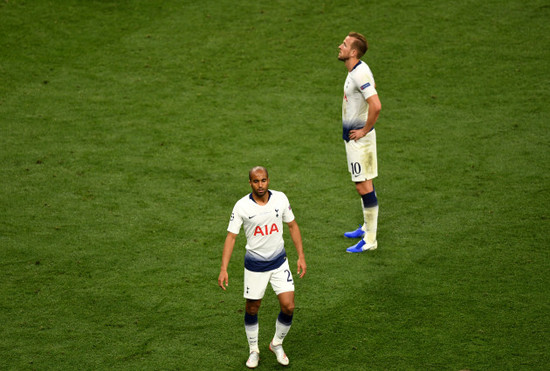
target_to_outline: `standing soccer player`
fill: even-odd
[[[373,179],[378,176],[377,167],[376,134],[374,127],[381,110],[381,104],[376,89],[373,75],[368,65],[360,59],[368,49],[367,39],[362,35],[355,32],[350,32],[339,47],[338,59],[344,62],[348,72],[345,82],[342,110],[343,130],[348,166],[352,179],[361,198],[364,223],[357,230],[343,234],[349,238],[362,238],[358,243],[350,247],[346,251],[352,253],[357,253],[377,249],[377,243],[376,239],[378,216],[378,202],[373,183]]]
[[[234,206],[229,223],[227,236],[225,240],[218,283],[224,291],[228,285],[228,266],[240,228],[243,226],[247,239],[244,268],[244,296],[246,300],[245,309],[244,324],[249,346],[249,357],[246,363],[247,368],[255,368],[258,364],[260,351],[258,345],[259,332],[258,311],[268,283],[270,283],[278,298],[281,310],[276,321],[275,334],[269,345],[269,349],[275,354],[278,362],[282,365],[289,365],[289,360],[281,346],[292,324],[294,308],[294,283],[285,252],[283,236],[283,222],[287,224],[298,255],[297,271],[301,279],[306,274],[306,264],[300,231],[285,193],[269,189],[269,179],[267,170],[263,167],[258,166],[251,169],[249,173],[249,183],[253,191],[239,200]]]

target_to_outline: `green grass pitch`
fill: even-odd
[[[216,287],[228,219],[234,202],[248,192],[247,170],[256,164],[269,168],[272,188],[287,193],[301,229],[308,266],[307,276],[296,283],[296,313],[284,347],[295,370],[544,370],[550,363],[550,290],[549,269],[550,145],[549,118],[550,5],[547,0],[375,1],[154,1],[0,0],[0,370],[225,370],[244,369],[248,348],[243,326],[242,267],[244,236],[240,235],[229,268],[230,281],[227,293]],[[365,33],[371,46],[365,57],[374,73],[383,109],[377,125],[379,177],[375,182],[380,204],[378,250],[368,254],[348,255],[342,232],[355,228],[361,221],[360,202],[347,172],[341,134],[341,100],[346,70],[336,57],[339,43],[350,30]],[[278,304],[269,289],[260,312],[260,371],[280,368],[266,347],[273,333]],[[291,267],[295,266],[296,255],[287,231],[286,238]]]

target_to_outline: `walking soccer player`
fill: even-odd
[[[268,347],[275,354],[278,362],[285,366],[290,363],[281,345],[292,324],[294,308],[294,283],[292,274],[287,260],[283,237],[283,222],[287,224],[298,255],[297,272],[302,279],[306,272],[306,264],[300,231],[288,199],[284,193],[269,189],[269,175],[264,167],[258,166],[249,170],[249,183],[253,191],[236,202],[231,215],[226,239],[224,245],[218,284],[224,291],[228,285],[228,274],[227,269],[241,225],[245,232],[247,241],[244,265],[244,298],[246,298],[244,323],[249,345],[249,357],[246,363],[246,367],[253,368],[258,367],[260,350],[258,345],[259,331],[258,312],[268,284],[270,283],[278,298],[281,310],[276,321],[275,333]]]

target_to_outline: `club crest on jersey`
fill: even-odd
[[[256,226],[254,233],[254,236],[260,235],[263,236],[271,235],[271,234],[279,232],[279,230],[276,224],[274,223],[269,227],[268,225],[260,226]]]

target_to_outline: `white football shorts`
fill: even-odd
[[[245,269],[244,272],[244,299],[258,300],[263,299],[268,283],[270,283],[276,295],[286,292],[294,291],[294,283],[292,274],[289,267],[288,260],[285,258],[285,262],[278,268],[274,270],[263,272],[256,272]]]
[[[351,174],[351,178],[353,182],[361,182],[378,177],[377,162],[376,137],[376,131],[374,129],[358,140],[350,140],[349,142],[345,142],[346,153],[348,164],[348,169]]]

